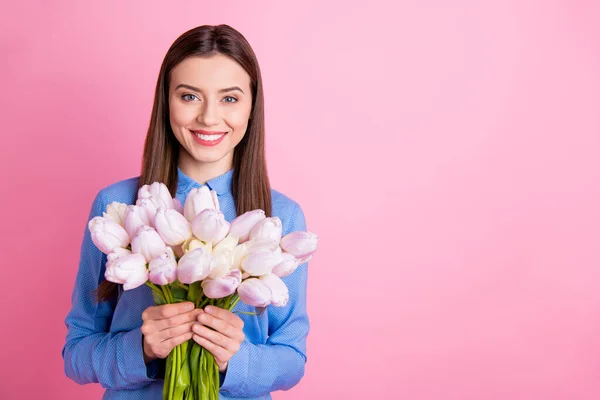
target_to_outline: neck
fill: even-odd
[[[179,158],[178,166],[184,174],[201,184],[205,184],[207,181],[224,174],[232,168],[233,160],[232,154],[227,156],[222,159],[215,162],[200,162],[194,159],[190,154],[185,151],[181,151]]]

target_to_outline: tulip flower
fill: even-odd
[[[281,239],[280,246],[284,251],[293,255],[299,259],[307,258],[315,252],[317,248],[318,236],[311,232],[307,231],[296,231],[288,234]]]
[[[296,270],[296,269],[300,264],[300,260],[297,259],[292,255],[288,253],[282,253],[282,262],[272,269],[272,273],[276,275],[281,278],[289,275]]]
[[[223,298],[234,293],[241,283],[242,281],[241,274],[242,276],[241,270],[231,270],[226,276],[213,279],[208,278],[203,280],[201,284],[204,295],[209,298]]]
[[[249,251],[253,249],[255,250],[259,248],[263,249],[267,249],[270,251],[274,251],[281,250],[281,249],[278,243],[271,240],[260,239],[258,240],[251,240],[243,244],[247,244]]]
[[[238,239],[232,236],[227,236],[222,240],[214,247],[214,251],[215,253],[223,249],[227,249],[233,252],[238,244]]]
[[[251,246],[247,254],[242,260],[241,265],[243,270],[253,276],[261,276],[272,272],[273,268],[280,264],[282,260],[282,254],[281,249],[277,246],[276,250],[273,250],[267,246]]]
[[[248,305],[256,307],[265,307],[271,303],[271,291],[270,287],[260,280],[256,278],[251,278],[243,281],[238,287],[237,292],[241,300]]]
[[[232,268],[233,262],[234,260],[233,255],[233,251],[226,248],[222,248],[214,251],[212,255],[213,256],[212,263],[212,270],[208,278],[214,279],[226,276]]]
[[[149,280],[153,283],[159,285],[166,285],[175,281],[177,277],[177,263],[173,251],[170,247],[166,247],[166,252],[156,257],[151,260],[148,267],[149,271]]]
[[[143,226],[137,232],[131,243],[132,252],[143,255],[147,262],[151,261],[154,258],[159,256],[166,251],[166,245],[158,233],[153,227]]]
[[[255,225],[250,232],[249,236],[250,240],[269,240],[278,243],[280,242],[282,235],[282,224],[281,220],[277,217],[270,217],[264,219]]]
[[[268,274],[259,278],[259,280],[271,289],[271,303],[273,306],[282,307],[286,305],[289,299],[289,294],[288,289],[285,283],[277,276],[273,274]]]
[[[192,235],[191,226],[188,220],[174,209],[166,209],[161,207],[157,211],[154,224],[157,231],[165,243],[171,246],[175,246],[180,244],[191,238]]]
[[[220,204],[218,198],[218,196],[215,190],[211,190],[210,193],[216,210],[219,211],[220,211]]]
[[[263,210],[258,209],[256,210],[249,211],[239,216],[233,220],[231,224],[230,229],[229,235],[235,237],[239,238],[239,243],[243,243],[249,240],[249,236],[252,229],[258,223],[266,218]]]
[[[152,198],[157,207],[163,207],[169,209],[173,209],[174,207],[173,198],[172,198],[168,188],[166,185],[160,182],[155,182],[150,185],[145,185],[141,187],[138,191],[138,199],[143,199]]]
[[[213,249],[211,244],[209,243],[205,243],[192,236],[191,238],[182,243],[181,248],[182,246],[183,252],[184,254],[198,248],[203,248],[207,254],[212,255]]]
[[[212,258],[203,248],[197,248],[188,252],[179,260],[177,270],[177,278],[181,283],[188,284],[205,279],[210,274],[212,265],[211,266]]]
[[[105,279],[108,281],[119,284],[123,284],[124,290],[134,289],[144,284],[148,279],[148,272],[146,266],[146,261],[142,255],[138,254],[128,254],[120,255],[117,253],[113,253],[106,264]]]
[[[174,209],[179,213],[183,215],[184,213],[183,205],[181,203],[177,198],[173,198]]]
[[[232,268],[235,269],[241,269],[241,264],[243,260],[246,256],[250,247],[248,242],[246,242],[235,247],[233,251],[233,263]]]
[[[112,219],[120,225],[124,227],[125,214],[127,209],[127,204],[117,202],[113,202],[107,206],[107,210],[103,214],[104,218],[108,217]]]
[[[138,199],[135,204],[140,207],[146,213],[149,224],[147,225],[154,227],[154,223],[156,215],[158,208],[163,207],[160,200],[153,197],[147,197],[149,198]]]
[[[214,210],[219,210],[219,204],[216,195],[212,193],[212,191],[205,185],[199,188],[195,188],[190,191],[186,199],[184,206],[184,215],[190,222],[205,209]]]
[[[88,224],[88,228],[91,234],[91,238],[93,242],[103,253],[108,254],[112,253],[117,248],[125,248],[130,242],[130,238],[125,229],[111,218],[99,217],[94,217]]]
[[[134,237],[136,234],[138,229],[143,226],[149,226],[151,225],[146,212],[142,207],[135,205],[131,205],[126,208],[124,223],[124,227],[130,237]]]
[[[217,210],[205,209],[192,220],[192,231],[195,237],[205,242],[217,243],[225,238],[229,230],[230,224],[225,218],[222,212]]]

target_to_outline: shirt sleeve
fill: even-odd
[[[266,344],[254,344],[246,340],[242,343],[239,351],[230,359],[223,383],[221,387],[221,393],[230,397],[260,397],[277,390],[287,390],[295,386],[303,376],[306,359],[306,340],[309,330],[309,322],[306,307],[306,299],[308,271],[308,262],[299,266],[295,272],[283,279],[289,289],[289,300],[286,306],[282,307],[268,306],[267,310],[269,319],[269,335]],[[300,207],[296,204],[293,212],[290,226],[286,233],[306,230],[306,224],[304,215]]]
[[[103,280],[107,257],[93,244],[90,233],[86,225],[81,250],[80,261],[72,295],[72,306],[65,320],[67,331],[66,340],[62,353],[66,376],[79,384],[100,383],[102,387],[109,389],[135,389],[145,386],[154,380],[152,376],[156,375],[155,365],[147,367],[143,360],[142,337],[140,328],[129,331],[109,332],[115,302],[107,301],[98,304],[94,292]],[[93,202],[88,221],[97,216],[101,216],[107,203],[101,190]]]

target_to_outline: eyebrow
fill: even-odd
[[[245,94],[243,90],[240,87],[236,86],[232,86],[232,87],[221,89],[220,88],[219,93],[224,93],[234,91],[239,91],[244,94]],[[184,84],[180,84],[174,89],[177,90],[180,88],[186,88],[197,92],[201,92],[202,91],[198,88],[190,85]]]

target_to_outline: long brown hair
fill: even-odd
[[[178,181],[177,170],[180,146],[171,129],[168,106],[170,74],[172,69],[185,59],[193,56],[208,57],[219,53],[230,57],[243,67],[250,77],[252,93],[252,109],[246,133],[234,150],[232,190],[235,201],[237,216],[254,209],[263,209],[269,217],[272,211],[271,191],[267,172],[265,156],[265,144],[264,103],[262,81],[259,65],[255,54],[250,45],[243,35],[228,25],[220,25],[216,26],[204,25],[192,29],[184,33],[172,44],[164,58],[158,77],[150,122],[145,142],[141,171],[138,187],[155,182],[163,182],[175,197]],[[96,292],[100,302],[115,297],[118,285],[107,281],[103,281]]]

